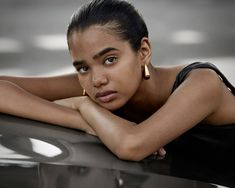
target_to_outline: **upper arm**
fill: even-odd
[[[221,100],[222,82],[214,71],[210,70],[194,70],[169,98],[165,104],[156,112],[150,117],[136,127],[133,135],[138,136],[137,144],[139,148],[142,148],[142,152],[140,152],[140,158],[145,157],[153,152],[160,147],[165,145],[179,136],[200,122],[215,111],[218,107]]]
[[[78,81],[77,74],[75,73],[71,73],[73,74],[68,74],[59,76],[47,77],[20,77],[2,76],[1,75],[0,80],[6,80],[11,82],[15,84],[29,92],[35,95],[48,100],[54,100],[76,96],[82,95],[82,89]]]

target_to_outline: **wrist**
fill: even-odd
[[[93,106],[94,106],[94,102],[92,101],[91,100],[88,96],[81,96],[83,97],[79,97],[79,100],[77,104],[75,105],[77,105],[77,109],[81,112],[83,111],[84,112],[88,110]]]
[[[85,121],[80,112],[76,111],[74,111],[76,112],[72,114],[71,123],[72,128],[78,129],[83,131],[89,134],[96,136],[96,133],[95,132],[86,121]]]

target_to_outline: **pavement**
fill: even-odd
[[[209,61],[217,65],[234,84],[235,84],[235,7],[235,1],[231,0],[162,0],[134,0],[131,1],[143,16],[148,26],[150,34],[150,38],[153,49],[152,63],[157,66],[164,66],[190,63],[194,61]],[[88,1],[82,0],[36,0],[32,1],[28,0],[0,0],[0,75],[17,75],[28,76],[51,75],[61,74],[74,71],[69,54],[67,49],[65,35],[68,22],[72,13],[84,3]]]

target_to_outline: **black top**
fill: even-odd
[[[173,148],[177,155],[179,154],[196,156],[204,161],[213,160],[223,161],[229,158],[233,160],[235,159],[235,124],[218,126],[206,125],[198,124],[193,128],[188,131],[171,143],[170,146],[174,146]],[[187,66],[181,70],[177,76],[173,87],[172,92],[183,82],[189,72],[195,69],[202,68],[208,68],[214,70],[221,78],[225,84],[231,91],[235,96],[235,89],[234,87],[219,70],[214,64],[208,63],[195,62]],[[232,163],[235,164],[235,162]]]
[[[190,64],[184,68],[179,72],[177,76],[174,84],[172,90],[172,92],[183,82],[189,72],[195,69],[204,68],[208,68],[214,70],[221,78],[225,84],[231,91],[235,96],[235,90],[234,86],[230,83],[221,71],[214,65],[210,63],[206,63],[196,62],[191,64]]]

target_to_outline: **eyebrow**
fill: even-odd
[[[118,51],[118,49],[112,47],[108,47],[104,49],[99,52],[93,56],[93,60],[94,59],[98,58],[111,51]],[[83,60],[78,60],[73,62],[73,66],[78,66],[83,64],[86,62]]]
[[[108,47],[104,49],[99,52],[93,56],[93,59],[95,59],[102,56],[107,53],[111,51],[118,51],[118,49],[112,47]]]
[[[74,67],[81,65],[85,63],[86,62],[82,60],[80,61],[74,61],[73,64]]]

